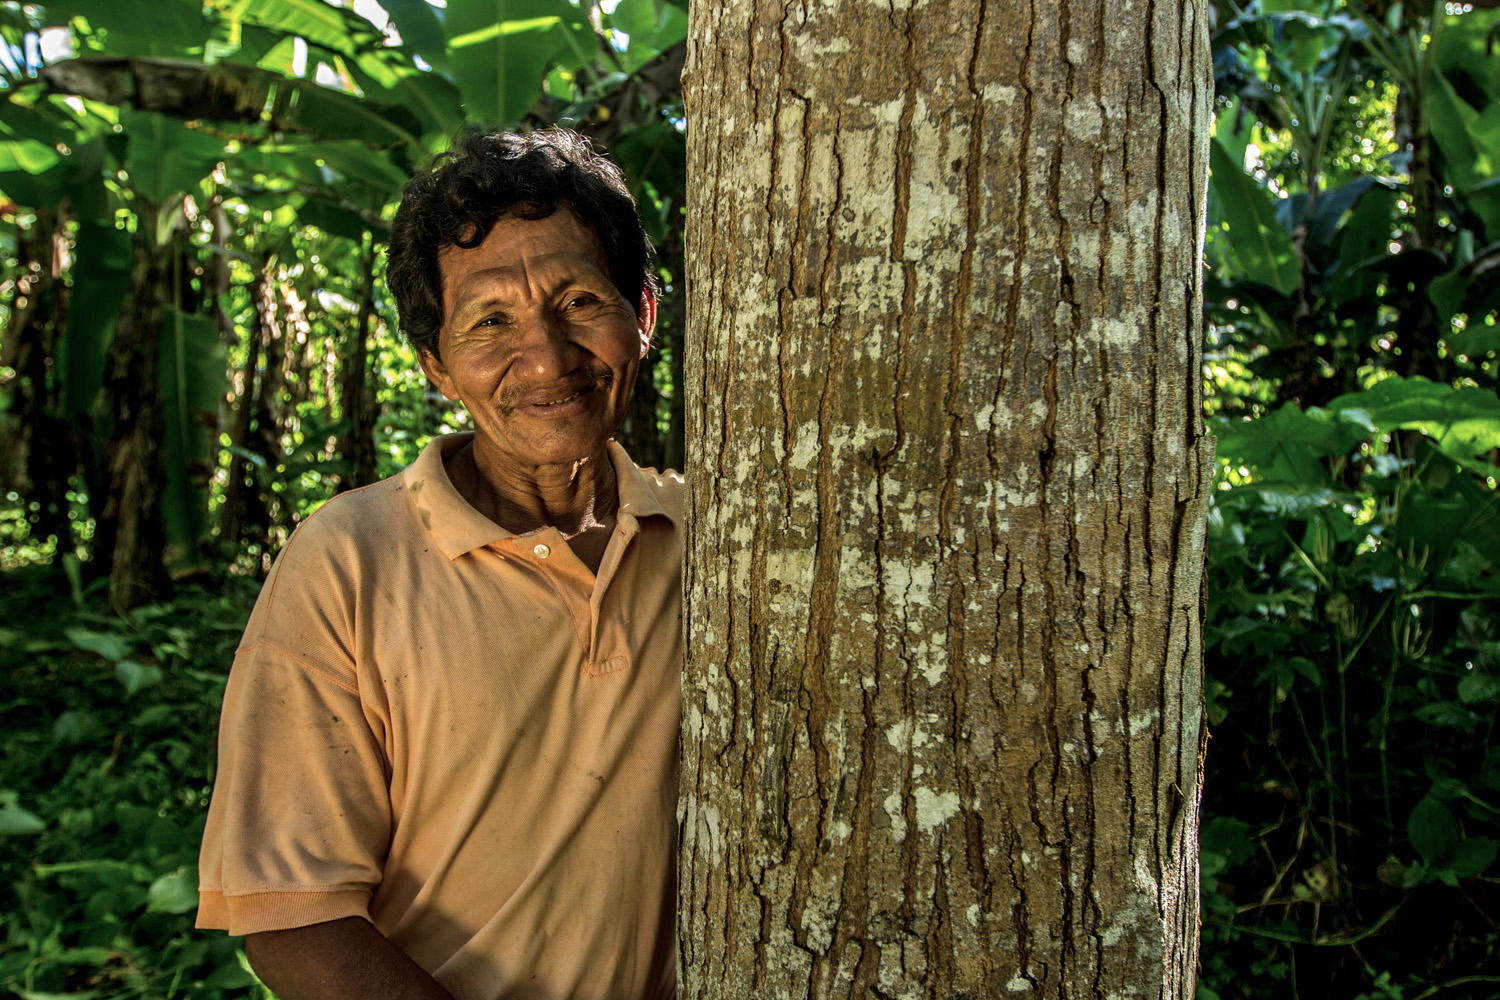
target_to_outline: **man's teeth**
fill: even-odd
[[[583,394],[585,390],[581,390],[569,396],[561,399],[550,402],[538,404],[536,405],[548,406],[559,405],[570,401],[577,398]]]

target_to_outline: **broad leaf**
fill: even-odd
[[[501,125],[516,122],[539,94],[541,79],[558,42],[558,26],[582,22],[582,12],[562,0],[473,0],[447,8],[444,28],[447,36],[455,81],[463,98],[468,118]]]
[[[1211,179],[1220,209],[1229,225],[1229,235],[1235,258],[1250,280],[1289,295],[1298,287],[1300,266],[1296,252],[1287,234],[1278,223],[1270,195],[1245,173],[1241,165],[1234,162],[1224,145],[1215,140],[1211,144]]]
[[[46,23],[63,25],[73,16],[83,16],[92,28],[104,28],[108,33],[108,50],[111,54],[130,55],[182,56],[186,52],[198,52],[207,40],[211,26],[199,4],[153,0],[68,0],[46,6]]]
[[[1500,59],[1495,58],[1494,26],[1500,22],[1500,7],[1489,11],[1471,10],[1460,16],[1449,16],[1446,20],[1437,45],[1435,56],[1436,67],[1449,79],[1458,82],[1460,75],[1464,75],[1475,88],[1487,95],[1490,101],[1500,101]]]
[[[198,567],[198,542],[206,529],[207,487],[214,470],[212,430],[217,427],[217,408],[224,377],[224,349],[214,324],[207,318],[167,308],[162,315],[158,377],[161,388],[165,428],[163,451],[165,479],[161,502],[167,545],[165,556],[169,569],[182,572]]]
[[[1430,865],[1440,863],[1450,855],[1458,843],[1458,831],[1456,822],[1445,805],[1431,796],[1426,796],[1418,803],[1409,817],[1407,825],[1408,836],[1422,859]]]
[[[1480,123],[1480,115],[1459,96],[1442,73],[1434,71],[1428,105],[1433,139],[1442,152],[1448,180],[1454,187],[1465,191],[1500,174],[1500,150],[1483,134],[1488,128]]]
[[[1336,306],[1356,299],[1373,297],[1380,284],[1388,278],[1383,271],[1390,266],[1392,255],[1389,248],[1394,234],[1393,227],[1397,195],[1385,187],[1376,187],[1366,192],[1359,200],[1352,214],[1342,227],[1338,245],[1338,263],[1327,285],[1330,303]]]
[[[223,155],[224,141],[185,126],[179,122],[163,115],[123,108],[121,112],[121,121],[129,140],[129,171],[135,187],[155,206],[162,206],[171,196],[193,190],[212,171]]]
[[[339,9],[319,0],[208,0],[209,5],[220,11],[229,19],[295,34],[312,43],[349,55],[355,54],[360,48],[378,43],[381,37],[372,24],[350,10]]]
[[[1329,409],[1340,413],[1362,409],[1382,432],[1400,429],[1417,429],[1428,435],[1443,452],[1461,461],[1471,460],[1500,445],[1500,400],[1492,391],[1475,387],[1453,389],[1416,376],[1408,379],[1391,376],[1365,391],[1344,396],[1330,402]]]
[[[77,416],[91,412],[102,385],[109,343],[122,305],[129,288],[133,254],[132,236],[128,232],[88,219],[79,221],[71,279],[75,291],[67,318],[66,331],[59,344],[59,365],[63,406],[69,414]]]
[[[1267,469],[1280,460],[1299,460],[1302,455],[1319,460],[1326,456],[1346,454],[1360,442],[1373,436],[1379,431],[1368,414],[1353,405],[1340,410],[1313,407],[1306,410],[1287,403],[1266,416],[1253,420],[1215,420],[1215,431],[1219,440],[1218,453],[1232,463]],[[1309,482],[1322,481],[1326,474],[1293,477]]]
[[[65,629],[65,635],[78,649],[98,655],[113,662],[124,657],[128,651],[128,646],[125,640],[117,634],[109,632],[99,632],[79,627]]]
[[[381,6],[386,10],[401,36],[403,50],[419,57],[440,74],[451,79],[451,67],[444,28],[444,11],[435,8],[425,0],[380,0]]]
[[[0,836],[33,834],[46,829],[46,823],[39,817],[19,805],[17,792],[6,790],[0,790]]]
[[[180,914],[195,910],[198,904],[198,883],[196,867],[184,866],[154,880],[148,890],[147,911]]]

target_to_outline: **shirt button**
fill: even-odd
[[[537,544],[533,550],[536,556],[543,559],[547,558],[550,554],[550,548],[545,544]]]

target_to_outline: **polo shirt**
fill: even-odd
[[[472,435],[435,438],[402,474],[330,500],[294,532],[260,594],[229,676],[221,722],[218,768],[201,855],[198,925],[243,934],[365,916],[460,1000],[671,997],[675,991],[676,820],[681,644],[682,479],[637,468],[615,442],[607,447],[618,481],[619,513],[596,579],[554,527],[513,535],[470,507],[453,486],[443,465]]]

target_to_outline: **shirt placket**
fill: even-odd
[[[610,586],[627,555],[629,548],[640,529],[639,522],[634,515],[622,512],[619,516],[613,535],[602,560],[589,603],[590,640],[589,645],[590,674],[608,673],[628,666],[628,650],[624,641],[622,623],[615,621],[605,613],[605,604]]]

